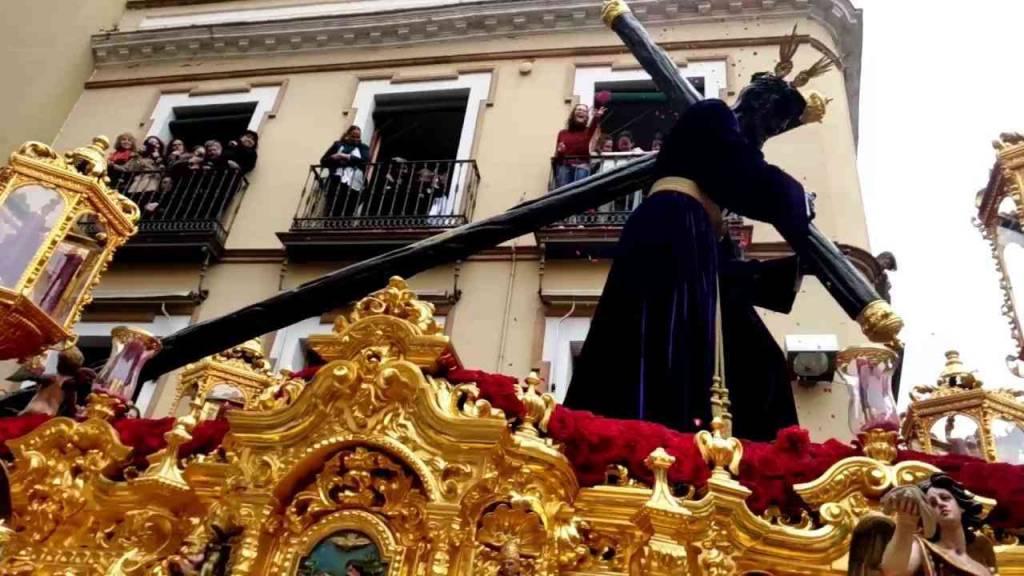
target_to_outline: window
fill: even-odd
[[[589,330],[591,319],[587,317],[547,317],[545,321],[545,331],[543,351],[543,360],[549,364],[549,391],[559,403],[564,401],[573,373],[573,368],[582,348],[583,343]]]
[[[373,147],[376,161],[388,161],[397,158],[414,161],[451,160],[457,159],[470,89],[459,89],[447,91],[388,94],[380,94],[376,96],[373,117],[375,130]]]
[[[457,139],[452,135],[439,136],[435,141],[445,146],[445,151],[456,142],[454,154],[449,154],[448,159],[470,160],[481,103],[488,98],[491,80],[491,73],[462,73],[457,79],[416,82],[394,82],[390,80],[373,80],[360,82],[353,104],[356,113],[353,123],[362,129],[364,141],[369,144],[379,141],[377,130],[392,133],[379,139],[388,138],[394,147],[402,146],[397,123],[403,117],[406,123],[402,125],[409,129],[411,118],[423,114],[425,118],[432,116],[454,120],[453,126],[460,128]],[[377,125],[378,107],[380,107],[382,125]]]
[[[158,316],[148,323],[128,322],[80,322],[75,327],[75,331],[79,336],[79,347],[85,357],[85,365],[98,371],[102,369],[111,351],[111,332],[116,326],[127,325],[144,330],[157,337],[167,336],[188,326],[190,322],[190,316]],[[155,406],[154,398],[157,387],[157,381],[147,381],[137,388],[134,401],[141,415],[146,416],[148,410]],[[56,371],[57,353],[50,353],[47,359],[46,370],[51,373]]]
[[[607,113],[602,122],[602,133],[612,136],[614,151],[625,152],[619,149],[617,139],[625,133],[629,133],[634,146],[649,151],[658,133],[665,135],[670,131],[677,117],[664,96],[657,89],[647,73],[642,70],[615,70],[608,66],[576,68],[574,94],[581,103],[591,106],[596,105],[596,96],[602,92],[611,97],[606,105]],[[718,98],[726,88],[726,61],[695,61],[679,70],[706,98]]]
[[[161,94],[150,118],[150,126],[147,136],[157,135],[166,145],[178,132],[198,144],[223,132],[231,135],[222,137],[228,139],[237,138],[243,130],[248,129],[258,132],[264,119],[272,115],[277,105],[283,86],[277,85],[254,87],[246,91],[220,94],[193,95],[186,92]],[[208,132],[210,136],[203,137]]]
[[[242,102],[240,103],[216,104],[189,106],[181,106],[173,108],[173,118],[168,125],[171,138],[183,140],[188,150],[209,140],[217,140],[224,143],[237,139],[249,126],[257,106],[257,102]]]

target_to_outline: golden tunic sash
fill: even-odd
[[[677,193],[692,197],[700,203],[705,210],[718,237],[722,236],[725,231],[721,208],[705,194],[701,191],[697,183],[689,179],[681,177],[664,177],[655,181],[650,190],[649,195],[664,193]]]

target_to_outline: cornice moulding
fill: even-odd
[[[207,58],[249,56],[355,47],[381,47],[451,40],[599,29],[603,27],[600,17],[601,3],[594,0],[503,0],[497,1],[356,15],[304,18],[151,29],[100,34],[91,39],[97,65],[101,66]],[[844,40],[852,33],[859,37],[860,15],[844,0],[763,0],[755,7],[733,3],[701,2],[690,0],[634,0],[630,5],[641,20],[653,24],[683,24],[757,17],[789,17],[808,14],[828,27],[845,57],[848,52]]]

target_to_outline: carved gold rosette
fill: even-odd
[[[646,461],[655,478],[651,488],[630,480],[621,468],[610,470],[610,484],[581,489],[565,455],[544,434],[553,406],[531,377],[520,391],[527,415],[512,422],[480,398],[474,385],[453,386],[438,375],[441,356],[450,352],[450,342],[432,323],[429,305],[418,301],[402,280],[394,278],[389,286],[360,303],[330,334],[311,338],[312,347],[328,362],[310,383],[283,402],[256,403],[227,413],[231,428],[220,455],[180,463],[175,452],[189,437],[203,404],[200,397],[167,435],[168,448],[152,456],[147,471],[127,470],[128,451],[106,421],[56,419],[10,444],[16,456],[11,474],[15,512],[0,574],[155,575],[200,572],[222,564],[234,575],[291,575],[308,571],[311,554],[325,546],[374,551],[379,572],[390,576],[727,575],[757,572],[777,574],[845,574],[844,558],[853,527],[890,488],[918,480],[934,470],[923,463],[907,462],[893,465],[861,456],[836,463],[823,477],[795,489],[816,512],[794,522],[775,513],[755,516],[745,504],[751,492],[734,478],[742,459],[742,443],[729,438],[722,421],[700,443],[715,472],[701,491],[675,492],[667,480],[674,458],[659,448]],[[1002,574],[1022,573],[1024,559],[1016,547],[999,548]],[[249,372],[262,370],[240,352],[215,359],[222,366],[243,359]]]

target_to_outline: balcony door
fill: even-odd
[[[472,157],[479,114],[490,93],[491,73],[487,72],[461,73],[457,78],[417,81],[369,80],[360,82],[353,104],[355,112],[354,123],[362,128],[364,141],[370,145],[373,154],[375,175],[367,175],[372,180],[388,177],[388,169],[393,182],[413,178],[417,189],[423,184],[444,192],[430,200],[427,212],[433,216],[470,215],[472,200],[469,190],[476,183],[476,170]],[[407,197],[393,194],[386,198],[391,204]],[[404,168],[394,163],[397,158],[412,163]],[[418,211],[423,211],[422,202],[411,204]]]

